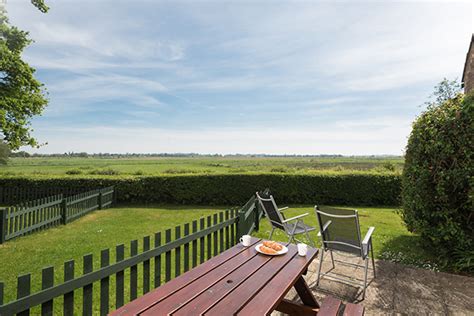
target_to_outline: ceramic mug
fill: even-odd
[[[307,252],[307,248],[308,248],[306,244],[302,243],[298,243],[297,246],[298,250],[298,254],[301,256],[306,256]]]
[[[241,242],[243,246],[248,247],[246,246],[250,246],[251,242],[251,236],[249,235],[244,235],[240,238],[240,242]]]

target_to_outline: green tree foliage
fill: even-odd
[[[466,256],[472,257],[472,250],[474,246],[474,208],[473,193],[474,161],[474,95],[465,96],[458,92],[458,87],[445,80],[436,87],[435,100],[429,104],[428,109],[417,118],[413,125],[413,129],[409,138],[406,150],[405,163],[402,178],[402,197],[403,207],[402,214],[409,230],[417,232],[426,240],[428,246],[433,247],[439,255],[446,257],[446,263],[461,269],[472,269],[473,265],[461,264],[466,262]],[[449,262],[450,258],[455,258],[456,262]]]
[[[10,149],[8,145],[0,139],[0,165],[4,165],[7,164],[9,156],[10,156]]]
[[[38,146],[37,142],[31,134],[31,129],[30,122],[33,116],[41,114],[47,104],[46,93],[43,86],[34,76],[35,70],[22,60],[21,53],[32,41],[28,36],[28,32],[23,31],[9,24],[8,19],[4,16],[0,16],[0,131],[11,149],[17,150],[21,145]],[[49,9],[42,0],[32,0],[32,2],[41,12],[45,12]]]

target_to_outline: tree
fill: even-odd
[[[33,116],[41,114],[46,106],[48,102],[43,84],[36,80],[34,76],[35,70],[21,59],[21,53],[32,41],[29,37],[27,32],[21,30],[14,26],[10,25],[7,17],[0,13],[0,131],[5,141],[11,149],[15,150],[24,145],[34,146],[38,146],[38,142],[31,134],[32,131],[30,122]],[[38,8],[41,12],[47,12],[48,8],[45,4],[43,0],[31,0],[32,4]]]
[[[4,165],[7,164],[9,156],[10,156],[10,149],[8,145],[0,139],[0,165]]]
[[[404,169],[402,177],[402,216],[409,230],[419,233],[427,246],[436,249],[437,256],[452,268],[460,270],[474,270],[474,265],[470,263],[474,258],[474,141],[474,95],[465,96],[458,92],[458,86],[445,80],[437,86],[434,94],[435,100],[429,103],[428,109],[419,116],[413,124],[413,128],[407,144]]]

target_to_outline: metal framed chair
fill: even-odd
[[[369,228],[363,240],[361,239],[361,235],[358,214],[357,210],[329,209],[322,211],[315,205],[315,212],[318,219],[320,231],[317,235],[321,237],[322,242],[322,246],[316,286],[319,285],[320,278],[326,277],[364,287],[362,293],[362,299],[364,299],[367,286],[367,278],[369,267],[369,251],[372,263],[373,278],[376,277],[372,243],[372,235],[375,229],[373,226]],[[350,277],[339,278],[330,272],[335,268],[335,262],[364,268],[364,279],[363,283],[353,281]],[[354,264],[349,262],[338,260],[334,260],[333,251],[348,253],[360,258],[364,261],[364,265]],[[331,257],[332,267],[327,273],[321,273],[321,268],[325,252],[329,252]]]
[[[283,213],[289,207],[278,208],[272,195],[267,198],[261,197],[258,192],[256,194],[258,201],[271,225],[272,229],[268,238],[271,239],[275,229],[279,229],[285,232],[289,238],[288,244],[294,240],[299,241],[295,236],[305,234],[309,244],[314,247],[314,244],[308,233],[311,231],[316,230],[316,228],[305,224],[304,223],[302,218],[309,215],[309,213],[301,214],[287,219]]]

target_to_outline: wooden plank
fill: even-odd
[[[147,294],[150,290],[150,260],[148,259],[143,262],[143,294]],[[150,248],[150,236],[145,236],[143,239],[143,251],[148,251]]]
[[[31,276],[30,274],[26,274],[21,276],[17,278],[17,299],[18,299],[29,296],[30,295],[31,285]],[[26,310],[24,310],[17,314],[17,316],[26,316],[30,315],[30,311],[28,307]]]
[[[225,249],[229,249],[231,244],[230,243],[230,228],[231,227],[227,226],[225,228]],[[226,221],[229,220],[230,216],[230,212],[231,211],[227,210],[225,212],[225,219]]]
[[[211,234],[208,234],[207,237],[207,260],[211,259],[212,255],[212,238]],[[208,216],[207,219],[207,226],[208,228],[212,226],[211,217],[212,216]]]
[[[218,247],[218,231],[215,231],[213,234],[213,242],[214,256],[216,256],[219,254]],[[213,224],[216,225],[218,224],[218,214],[214,214],[213,217]]]
[[[124,305],[124,272],[123,270],[116,273],[116,305],[115,303],[116,308],[118,308]],[[124,260],[124,245],[122,244],[116,246],[116,262],[120,262]]]
[[[100,314],[103,315],[107,315],[109,310],[109,282],[110,278],[108,276],[103,278],[102,278],[100,282]],[[101,251],[101,268],[109,266],[110,262],[110,254],[109,249],[106,249]]]
[[[92,316],[93,308],[93,283],[86,285],[83,288],[83,315],[86,316]],[[84,275],[89,273],[93,271],[93,258],[92,254],[88,254],[90,255],[85,255],[83,258],[83,273]]]
[[[130,268],[130,300],[133,300],[137,298],[138,294],[138,266],[133,264]],[[130,256],[132,257],[138,254],[138,241],[136,240],[132,240],[130,246]]]
[[[170,279],[171,281],[171,251],[167,251],[165,254],[165,282],[168,282]],[[167,229],[165,232],[165,244],[168,244],[171,240],[171,229]]]
[[[161,284],[161,254],[160,254],[154,257],[154,287],[156,288],[160,286]],[[161,232],[157,232],[159,233],[155,233],[155,245],[154,243],[155,248],[157,248],[161,246]]]
[[[311,316],[315,316],[319,310],[319,308],[316,308],[307,306],[285,299],[283,299],[279,304],[276,309],[276,310],[285,314],[292,315]]]
[[[64,293],[63,314],[66,316],[70,316],[74,315],[74,291],[72,291],[65,294]],[[71,260],[64,263],[64,282],[74,279],[74,264],[75,264],[74,260]]]
[[[209,279],[213,279],[207,287],[200,285],[199,291],[193,292],[191,291],[192,296],[187,300],[182,299],[186,296],[186,289],[176,294],[180,295],[181,305],[170,313],[174,315],[197,315],[202,313],[217,302],[230,293],[250,276],[255,273],[260,274],[258,270],[273,258],[269,256],[256,255],[240,265],[233,265],[231,269],[227,269],[225,277],[215,278],[214,273],[209,274]]]
[[[175,248],[175,277],[179,276],[181,272],[181,246],[179,246]],[[175,229],[175,239],[177,240],[181,238],[181,228],[180,226],[176,226]]]
[[[213,267],[213,269],[207,270],[199,279],[194,282],[188,282],[183,286],[176,287],[173,291],[173,295],[169,295],[162,297],[156,301],[153,306],[148,306],[142,313],[143,316],[147,315],[168,314],[189,300],[195,297],[196,294],[206,290],[206,289],[214,284],[219,280],[225,277],[230,273],[253,258],[257,256],[257,254],[253,249],[246,248],[245,250],[237,254],[228,260],[217,266]],[[174,283],[173,281],[169,283]]]
[[[224,228],[221,228],[219,231],[219,253],[222,253],[224,250]],[[224,220],[224,214],[225,213],[221,212],[219,214],[219,221],[221,224]]]
[[[317,308],[319,307],[319,305],[316,300],[305,280],[302,275],[298,278],[298,279],[294,285],[295,289],[304,305]]]
[[[109,315],[131,315],[140,313],[144,309],[151,306],[159,301],[174,294],[181,288],[200,279],[200,278],[205,277],[208,272],[221,265],[240,253],[249,249],[239,245],[229,249],[219,256],[214,258],[199,265],[185,274],[182,275],[172,281],[161,286],[153,291],[113,312]],[[255,238],[251,240],[253,246],[260,240]]]
[[[198,242],[197,240],[193,240],[192,243],[192,266],[193,268],[197,266],[197,257],[198,251],[197,246],[198,248]],[[197,232],[197,222],[195,219],[192,223],[192,232],[193,234]]]
[[[363,316],[365,311],[365,309],[362,305],[358,304],[347,303],[345,306],[344,314],[342,315],[347,316]]]
[[[261,315],[269,313],[275,309],[286,294],[296,282],[301,275],[307,268],[316,255],[318,249],[310,248],[306,257],[296,255],[287,265],[283,267],[279,273],[266,284],[266,287],[274,290],[270,291],[262,290],[255,294],[255,296],[243,306],[239,313],[243,315]],[[296,249],[296,245],[289,245],[288,249]]]
[[[204,261],[205,255],[205,239],[203,235],[200,239],[200,263],[201,265]],[[204,218],[200,218],[200,229],[201,231],[205,229],[205,222]]]
[[[216,315],[231,314],[236,312],[258,292],[266,288],[267,283],[277,274],[293,260],[297,252],[296,248],[289,248],[289,252],[283,256],[274,257],[270,260],[278,261],[264,266],[256,273],[252,275],[243,282],[228,295],[222,298],[213,305],[208,307],[208,308],[205,312],[206,315]]]
[[[184,272],[190,271],[189,270],[190,257],[189,253],[190,245],[191,244],[187,243],[183,245],[184,250],[183,267]],[[190,227],[189,223],[186,223],[184,226],[184,236],[188,236],[189,234]]]
[[[54,267],[48,267],[42,269],[42,290],[49,288],[54,286]],[[53,299],[42,304],[41,309],[41,314],[44,316],[48,315],[52,315],[53,311]]]
[[[323,316],[335,316],[337,315],[342,303],[341,300],[335,298],[329,295],[323,299],[320,310],[318,314],[318,315]]]

